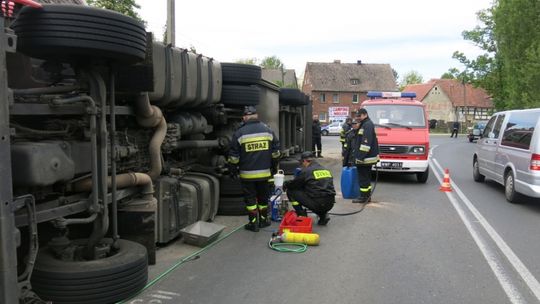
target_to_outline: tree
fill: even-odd
[[[283,63],[276,55],[272,56],[266,57],[261,61],[260,66],[266,69],[284,69],[285,67]]]
[[[403,75],[403,78],[400,84],[400,90],[403,90],[404,87],[408,85],[413,84],[423,83],[423,78],[419,72],[412,70],[414,71],[410,71]]]
[[[257,58],[242,58],[244,59],[240,59],[236,60],[236,63],[247,64],[253,65],[257,65],[257,60],[258,62]]]
[[[118,12],[136,19],[146,25],[146,23],[139,15],[134,9],[140,9],[140,6],[136,2],[136,0],[86,0],[89,5]]]
[[[478,19],[482,22],[482,26],[477,26],[472,30],[463,32],[464,39],[471,41],[486,52],[475,59],[468,59],[463,53],[455,51],[453,57],[465,65],[465,71],[460,73],[466,81],[486,89],[493,99],[497,109],[527,108],[540,106],[539,96],[540,96],[540,29],[540,3],[535,0],[500,0],[495,2],[491,8],[478,12]]]
[[[451,68],[441,76],[441,79],[459,79],[459,76],[461,72],[456,68]]]

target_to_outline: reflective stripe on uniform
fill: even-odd
[[[363,192],[368,192],[372,189],[371,184],[369,187],[365,188],[360,188],[360,191]]]
[[[244,171],[240,171],[240,178],[245,179],[256,179],[270,177],[271,175],[270,169],[265,169],[261,170],[254,170]]]
[[[324,178],[332,178],[331,172],[328,170],[314,170],[313,173],[313,175],[316,180]]]
[[[229,156],[228,161],[229,163],[234,164],[238,164],[239,162],[239,158],[234,156]]]
[[[280,157],[281,154],[280,151],[276,151],[272,153],[272,158],[276,158]]]
[[[301,204],[297,201],[294,201],[290,203],[292,204],[290,205],[294,206],[298,206]]]
[[[359,149],[360,151],[365,152],[369,152],[371,148],[369,145],[364,145],[362,144]]]
[[[259,210],[263,210],[268,208],[268,205],[266,204],[260,205],[259,203],[258,208]]]
[[[273,137],[271,133],[263,132],[259,133],[247,134],[240,136],[237,141],[241,144],[258,141],[272,141]]]
[[[363,159],[364,160],[356,160],[356,164],[374,164],[378,162],[380,160],[378,154],[377,156]]]
[[[248,211],[252,211],[257,210],[257,206],[256,204],[254,205],[250,205],[246,206],[246,210]]]
[[[357,134],[359,135],[363,135],[364,133],[364,129],[362,128],[360,129],[359,129]]]

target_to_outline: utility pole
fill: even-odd
[[[167,24],[166,43],[175,46],[175,0],[167,0]]]
[[[465,78],[462,79],[463,88],[463,92],[464,110],[465,126],[465,130],[467,130],[467,116],[468,112],[466,96],[466,87]]]

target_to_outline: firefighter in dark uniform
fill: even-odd
[[[270,195],[270,185],[268,181],[272,176],[272,172],[276,169],[280,154],[280,147],[279,142],[273,131],[266,125],[259,121],[255,107],[249,106],[245,108],[243,118],[244,124],[236,130],[231,141],[228,161],[229,165],[229,170],[233,178],[239,174],[242,185],[247,212],[248,210],[249,223],[245,225],[245,229],[257,232],[261,228],[269,226],[271,223],[268,217],[268,203]]]
[[[358,120],[353,120],[351,124],[351,128],[346,134],[346,138],[342,155],[343,157],[343,167],[350,167],[354,165],[355,165],[354,155],[353,157],[352,149],[349,149],[350,146],[354,145],[357,138],[356,134],[357,134],[360,124]]]
[[[345,123],[342,124],[342,128],[340,132],[340,141],[342,145],[342,150],[346,147],[344,147],[346,140],[346,135],[350,130],[352,126],[352,118],[348,117],[347,116]]]
[[[326,169],[314,160],[314,155],[310,152],[304,152],[301,157],[302,163],[302,168],[298,175],[292,180],[284,182],[284,188],[291,203],[297,214],[301,216],[306,216],[307,212],[303,207],[307,208],[319,216],[318,225],[326,225],[329,220],[327,213],[332,209],[335,202],[335,196],[336,194],[333,183],[333,177],[330,171]]]
[[[343,165],[349,165],[351,162],[355,164],[357,168],[360,191],[360,197],[351,201],[354,203],[366,203],[370,201],[372,188],[371,183],[371,172],[372,166],[376,164],[379,160],[379,150],[378,143],[373,122],[371,121],[365,108],[358,109],[356,120],[360,123],[358,127],[358,131],[350,135],[348,140],[346,152],[344,154],[344,161]]]

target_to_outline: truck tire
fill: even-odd
[[[230,63],[221,63],[222,73],[222,79],[224,84],[255,84],[259,83],[261,79],[262,71],[261,67],[253,65],[246,64]]]
[[[260,89],[256,86],[250,86],[228,85],[223,85],[222,90],[221,102],[226,105],[233,106],[254,106],[259,104],[260,100]]]
[[[118,240],[119,250],[113,255],[104,259],[89,261],[64,261],[56,258],[51,250],[47,247],[41,248],[38,254],[37,262],[35,266],[31,281],[34,290],[42,299],[58,303],[114,303],[125,299],[137,293],[146,285],[148,275],[147,252],[145,247],[137,243],[125,240]],[[77,244],[84,245],[87,240],[76,240]]]
[[[241,183],[239,179],[232,179],[228,176],[225,175],[220,178],[220,195],[225,196],[242,196],[243,192]]]
[[[17,47],[19,51],[29,56],[46,59],[74,60],[86,58],[97,58],[112,59],[127,63],[131,63],[143,60],[146,54],[146,34],[144,26],[139,22],[132,18],[113,11],[84,6],[68,5],[45,5],[40,9],[24,7],[12,27],[18,38]]]
[[[416,175],[418,183],[426,183],[428,179],[429,175],[429,167],[423,172],[417,172]]]
[[[296,106],[300,106],[308,104],[308,102],[306,99],[306,95],[299,90],[300,89],[288,88],[281,88],[280,91],[279,96],[279,100],[280,104],[287,105]]]
[[[220,197],[218,212],[219,215],[247,215],[246,207],[243,196],[239,195],[234,197],[223,197],[225,196]]]

